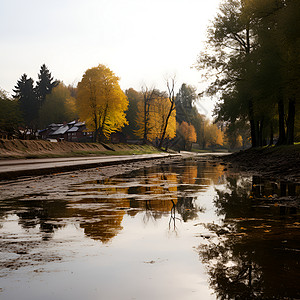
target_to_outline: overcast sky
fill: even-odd
[[[14,86],[21,75],[25,73],[36,81],[40,66],[45,63],[56,80],[60,80],[67,84],[77,84],[86,70],[99,64],[106,64],[120,79],[120,85],[123,90],[132,87],[139,91],[142,85],[154,86],[164,91],[166,77],[176,75],[176,85],[177,89],[184,83],[195,85],[201,92],[200,73],[190,67],[196,62],[198,53],[203,49],[207,26],[216,14],[220,0],[54,0],[50,1],[40,0],[0,0],[0,88],[11,93]],[[208,111],[212,107],[211,103],[204,101]]]

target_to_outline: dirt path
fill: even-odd
[[[156,153],[158,154],[129,155],[115,156],[84,157],[78,158],[57,158],[39,159],[17,160],[4,160],[0,161],[0,180],[7,180],[27,176],[32,176],[48,174],[60,172],[74,171],[82,169],[86,169],[98,167],[131,163],[135,162],[165,158],[171,156],[182,156],[179,154]]]

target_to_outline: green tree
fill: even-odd
[[[64,121],[69,121],[78,117],[78,115],[75,109],[75,98],[71,97],[71,93],[69,88],[62,83],[52,89],[51,93],[47,95],[44,103],[41,108],[39,113],[40,119],[40,127],[44,127],[52,123],[61,123]]]
[[[6,92],[0,89],[0,131],[7,134],[7,136],[12,136],[17,132],[18,128],[22,123],[23,121],[20,109],[19,108],[18,101],[13,99],[11,99],[8,97]]]
[[[246,117],[250,123],[252,144],[255,148],[258,144],[257,133],[259,129],[259,120],[256,119],[255,112],[255,105],[254,96],[252,92],[252,84],[251,79],[255,70],[256,66],[254,62],[252,53],[256,46],[257,37],[254,30],[255,20],[251,10],[249,10],[245,2],[241,0],[228,0],[221,4],[219,13],[215,19],[213,25],[209,30],[208,43],[213,51],[200,54],[198,62],[198,69],[208,69],[207,75],[215,78],[207,90],[208,94],[213,95],[219,94],[221,99],[224,101],[224,96],[229,101],[231,96],[234,96],[234,100],[238,100],[239,104],[236,116],[230,115],[231,121],[241,117]],[[232,114],[229,110],[227,113]]]
[[[196,100],[197,100],[198,95],[196,93],[196,88],[192,86],[183,83],[176,96],[176,102],[175,100],[176,108],[176,121],[180,124],[184,121],[190,124],[191,124],[196,112],[195,108],[194,110]]]
[[[128,101],[126,96],[121,89],[119,85],[119,78],[107,67],[103,65],[98,66],[87,70],[84,74],[81,81],[78,83],[77,90],[77,99],[76,103],[79,115],[82,120],[86,121],[87,126],[88,126],[95,131],[94,140],[97,141],[102,141],[109,138],[110,134],[119,130],[127,123],[125,111],[128,109]]]
[[[126,116],[128,123],[122,130],[123,133],[130,138],[136,139],[137,137],[136,132],[138,131],[138,127],[136,122],[136,118],[138,113],[138,103],[141,103],[143,100],[143,96],[142,92],[135,91],[133,88],[131,88],[125,91],[125,95],[127,96],[129,103],[128,109],[126,113]]]
[[[43,64],[40,69],[40,73],[38,75],[38,79],[35,90],[36,92],[37,98],[39,102],[40,108],[44,103],[47,95],[51,93],[52,89],[58,85],[60,83],[56,80],[54,80],[49,70],[46,66],[47,65]]]
[[[207,94],[218,95],[221,100],[217,107],[217,113],[218,119],[227,122],[241,124],[249,121],[251,136],[252,147],[265,145],[267,134],[271,145],[273,141],[274,131],[277,127],[274,122],[278,120],[279,137],[278,144],[293,143],[298,98],[299,66],[299,34],[300,30],[299,19],[299,1],[293,0],[286,1],[282,0],[255,0],[251,1],[235,0],[227,0],[221,5],[219,13],[209,31],[208,43],[213,52],[204,52],[199,58],[198,65],[199,69],[208,69],[207,75],[214,76],[214,80],[207,90]]]
[[[34,87],[34,82],[32,78],[27,78],[27,74],[23,74],[19,80],[18,80],[16,85],[13,91],[15,93],[13,97],[18,100],[19,105],[24,119],[25,126],[33,131],[37,129],[38,117],[38,102]]]

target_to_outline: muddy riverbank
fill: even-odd
[[[137,161],[130,163],[126,163],[87,169],[83,169],[67,172],[61,172],[32,177],[30,176],[8,181],[2,180],[0,184],[0,200],[11,198],[16,198],[24,194],[24,192],[29,196],[44,193],[45,195],[49,194],[49,198],[53,198],[56,194],[59,197],[60,192],[66,188],[66,186],[79,183],[83,181],[96,180],[102,180],[114,176],[131,172],[135,170],[146,168],[161,164],[170,164],[189,156],[187,155],[179,157],[173,156],[158,159]]]
[[[270,178],[276,178],[281,179],[286,181],[290,181],[300,183],[300,143],[299,145],[275,147],[270,147],[259,149],[249,149],[245,151],[241,151],[227,156],[224,156],[220,159],[223,161],[230,164],[235,167],[239,168],[243,172],[248,172]]]

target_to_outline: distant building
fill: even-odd
[[[39,131],[39,135],[41,139],[45,140],[50,139],[55,139],[59,141],[82,142],[92,142],[93,134],[93,132],[88,131],[86,127],[85,122],[79,122],[78,120],[74,120],[74,121],[68,123],[58,124],[53,123],[48,126],[47,127],[47,128]]]

